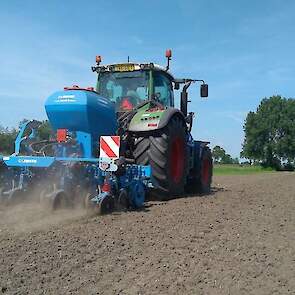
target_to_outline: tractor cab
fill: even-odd
[[[128,111],[133,109],[145,101],[153,99],[157,101],[165,107],[174,107],[173,87],[172,83],[174,79],[165,69],[152,63],[146,64],[126,63],[128,64],[115,64],[104,66],[98,68],[98,77],[96,90],[101,96],[110,100],[115,104],[116,112]]]
[[[165,108],[174,107],[174,98],[173,89],[180,90],[180,85],[184,85],[181,92],[181,111],[186,118],[187,114],[188,95],[187,91],[191,84],[197,82],[202,82],[200,89],[200,97],[208,97],[208,86],[203,80],[195,79],[175,79],[169,72],[170,62],[172,55],[171,49],[166,51],[167,64],[166,68],[160,66],[153,63],[126,63],[104,65],[100,65],[101,61],[101,56],[96,56],[96,66],[92,66],[92,71],[98,73],[96,92],[114,103],[116,112],[124,112],[132,110],[147,101],[152,101],[160,103]]]

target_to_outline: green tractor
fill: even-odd
[[[169,71],[169,66],[172,54],[170,49],[166,51],[167,64],[165,68],[153,63],[125,63],[119,64],[101,65],[101,56],[96,56],[96,65],[92,67],[92,71],[98,73],[96,92],[103,97],[107,98],[115,104],[118,123],[118,134],[121,138],[120,154],[130,163],[142,165],[150,165],[152,173],[152,194],[159,200],[166,200],[180,196],[185,193],[210,193],[212,177],[212,155],[208,146],[209,142],[195,141],[192,137],[191,132],[194,114],[188,111],[188,89],[194,82],[201,82],[200,91],[200,97],[208,97],[208,86],[203,80],[189,79],[175,79]],[[174,97],[174,89],[179,90],[183,85],[180,97],[180,109],[175,108]]]

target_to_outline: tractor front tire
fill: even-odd
[[[150,165],[152,173],[152,182],[154,187],[152,194],[159,200],[168,200],[179,195],[183,194],[187,176],[187,166],[188,156],[186,140],[187,142],[187,132],[185,124],[181,118],[177,117],[173,117],[165,128],[158,130],[152,131],[141,137],[135,139],[135,149],[133,153],[136,163],[142,165]]]
[[[190,178],[187,183],[186,191],[189,193],[194,194],[194,193],[209,194],[211,191],[211,187],[213,170],[213,166],[212,155],[210,149],[206,146],[202,152],[201,158],[200,158],[197,163],[196,161],[194,167],[191,172]]]

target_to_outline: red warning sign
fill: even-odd
[[[119,158],[120,140],[120,136],[101,136],[100,139],[100,157],[103,158]]]

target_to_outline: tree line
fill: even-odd
[[[231,155],[226,152],[225,149],[218,145],[212,149],[212,154],[213,160],[215,164],[239,164],[239,159],[237,158],[232,158]]]

